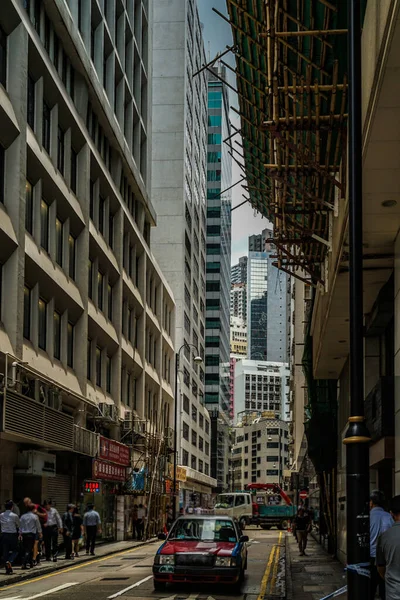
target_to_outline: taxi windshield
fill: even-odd
[[[234,506],[235,500],[235,496],[234,495],[226,494],[220,494],[222,495],[218,495],[216,501],[215,508],[233,508]]]
[[[237,543],[237,536],[233,521],[224,519],[192,519],[187,518],[176,521],[168,537],[169,540],[190,540]]]

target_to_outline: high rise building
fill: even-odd
[[[261,234],[256,234],[249,236],[248,241],[248,249],[249,253],[252,252],[266,252],[269,248],[269,243],[266,241],[273,236],[273,232],[271,228],[265,228]]]
[[[230,338],[231,358],[247,358],[247,326],[245,322],[241,319],[237,317],[231,317],[230,326]]]
[[[224,490],[228,482],[228,449],[230,346],[230,265],[231,243],[231,191],[223,191],[231,186],[232,176],[232,161],[224,141],[230,134],[229,107],[228,89],[223,81],[226,75],[224,67],[214,67],[208,74],[208,141],[207,164],[207,223],[206,242],[207,246],[206,281],[206,355],[205,400],[206,406],[210,409],[213,420],[211,446],[212,454],[211,473],[217,480],[218,490]]]
[[[268,252],[250,252],[248,262],[247,303],[248,341],[248,355],[250,359],[286,362],[288,357],[289,324],[288,319],[289,303],[288,276],[273,265],[272,249]]]
[[[247,284],[247,264],[248,260],[247,256],[242,256],[244,257],[240,257],[238,263],[232,266],[231,267],[231,285],[238,284]]]
[[[149,522],[158,517],[163,484],[172,450],[169,429],[173,416],[174,304],[172,293],[150,249],[150,231],[156,216],[149,197],[149,137],[151,130],[148,83],[151,79],[152,2],[118,3],[118,21],[114,2],[53,2],[4,0],[1,5],[1,52],[0,205],[0,269],[1,275],[0,370],[2,374],[2,423],[0,437],[0,504],[10,497],[19,498],[32,489],[38,498],[49,497],[60,507],[70,500],[83,501],[85,479],[100,480],[96,506],[107,524],[103,531],[107,538],[116,537],[117,510],[115,496],[126,477],[126,466],[147,467],[153,482]],[[162,459],[156,462],[150,456],[154,448]],[[111,439],[114,447],[114,459],[107,451]],[[32,478],[30,464],[38,474]],[[124,518],[124,502],[119,517]]]
[[[175,325],[176,346],[180,351],[179,371],[180,391],[178,411],[179,464],[185,471],[186,481],[180,483],[180,505],[189,505],[192,493],[197,493],[201,502],[206,488],[210,493],[216,482],[211,476],[210,417],[204,401],[205,364],[197,365],[193,359],[196,354],[205,359],[206,245],[207,149],[207,79],[205,70],[193,77],[206,61],[196,1],[166,2],[162,0],[154,0],[152,4],[154,12],[153,44],[152,115],[152,197],[157,213],[157,226],[152,237],[153,251],[172,288],[177,305]]]
[[[230,295],[230,313],[231,317],[239,319],[245,323],[247,322],[247,288],[246,283],[236,283],[231,286]]]

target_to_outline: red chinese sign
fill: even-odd
[[[100,436],[100,445],[99,458],[124,466],[130,466],[130,449],[125,445],[110,439]]]
[[[116,481],[125,482],[126,478],[126,468],[122,466],[111,464],[99,459],[94,459],[92,466],[92,473],[93,479],[99,479],[111,481]]]

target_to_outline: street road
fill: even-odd
[[[276,530],[264,531],[248,528],[245,533],[250,537],[247,573],[241,595],[236,595],[225,586],[219,589],[216,585],[195,586],[168,586],[165,591],[157,592],[153,591],[152,570],[153,558],[160,544],[157,542],[109,556],[96,559],[89,563],[73,564],[62,570],[20,583],[10,585],[0,589],[0,600],[31,600],[42,597],[46,600],[112,600],[116,599],[127,600],[156,600],[160,599],[177,600],[222,600],[233,597],[249,600],[262,600],[267,597],[280,598],[280,582],[284,574],[281,570],[280,558],[285,534]]]

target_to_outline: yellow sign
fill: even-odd
[[[176,477],[177,481],[186,482],[187,478],[187,475],[186,468],[181,466],[177,465],[176,470]],[[169,465],[169,475],[172,480],[174,476],[174,467],[173,465]]]

